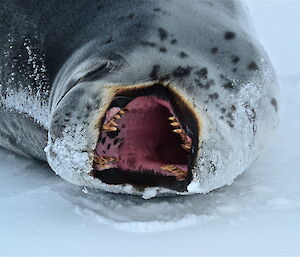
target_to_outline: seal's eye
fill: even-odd
[[[193,146],[192,135],[188,135],[188,130],[186,124],[182,124],[173,107],[170,101],[153,94],[148,95],[126,96],[117,96],[112,102],[106,113],[101,124],[99,141],[95,150],[94,169],[91,175],[109,184],[123,184],[127,183],[139,186],[163,186],[181,191],[183,191],[190,179],[190,159]]]
[[[86,74],[80,79],[80,82],[85,81],[90,81],[99,79],[112,70],[114,66],[112,62],[108,61],[106,61],[98,67],[90,71]]]

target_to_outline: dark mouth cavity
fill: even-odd
[[[93,170],[90,175],[108,184],[130,184],[141,189],[148,187],[159,186],[182,192],[187,190],[187,186],[191,181],[192,177],[191,170],[195,159],[198,142],[198,126],[194,114],[184,102],[168,88],[162,85],[155,84],[149,87],[119,90],[100,123],[100,136],[95,151]]]

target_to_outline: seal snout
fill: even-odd
[[[198,142],[197,138],[198,132],[195,128],[197,127],[192,113],[179,97],[172,93],[167,88],[157,85],[149,88],[137,89],[130,89],[116,95],[101,122],[99,126],[100,130],[100,134],[96,148],[94,152],[94,161],[93,170],[90,175],[108,184],[128,184],[145,187],[152,186],[161,186],[180,191],[185,191],[192,178],[191,170]]]

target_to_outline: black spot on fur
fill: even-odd
[[[233,112],[237,111],[236,110],[236,106],[235,105],[231,105],[229,109]]]
[[[142,40],[141,45],[149,47],[156,47],[156,43],[153,42],[143,41]]]
[[[227,120],[227,124],[232,128],[234,127],[234,125],[231,121]]]
[[[237,70],[237,68],[235,68],[231,70],[233,71],[231,72],[235,73]]]
[[[200,87],[200,88],[207,89],[209,89],[205,87],[207,86],[203,83],[201,83],[201,81],[197,79],[195,79],[195,81],[196,85]]]
[[[227,82],[221,86],[224,88],[230,90],[234,90],[234,86],[232,82],[230,81]]]
[[[108,144],[107,149],[108,151],[110,149],[111,145],[112,144]]]
[[[180,55],[181,58],[184,58],[189,56],[183,51],[181,51],[179,55]]]
[[[237,64],[240,60],[241,59],[237,56],[232,56],[232,62],[233,64]]]
[[[219,98],[219,97],[218,93],[212,93],[214,94],[210,94],[209,97],[210,100],[213,101]]]
[[[217,54],[218,50],[218,48],[217,47],[213,47],[212,49],[211,47],[211,53],[213,54]]]
[[[250,125],[252,125],[253,134],[255,135],[257,129],[256,126],[256,113],[255,109],[251,107],[249,103],[246,103],[245,106],[246,115],[247,115]]]
[[[154,8],[154,10],[153,8],[154,12],[158,12],[162,10],[159,8]]]
[[[160,47],[159,51],[165,53],[167,50],[165,47]]]
[[[226,40],[230,40],[234,39],[236,35],[235,34],[234,32],[229,31],[225,33],[224,37]]]
[[[159,36],[161,40],[165,40],[168,36],[168,35],[167,31],[162,28],[159,28]]]
[[[209,166],[209,172],[211,172],[215,173],[217,168],[216,167],[216,166],[213,161],[210,161]]]
[[[255,63],[257,62],[252,61],[254,62],[250,62],[247,67],[249,70],[253,71],[257,71],[259,69],[257,64]]]
[[[222,107],[221,110],[222,113],[225,113],[226,112],[226,108]]]
[[[234,120],[232,112],[229,112],[227,115],[227,116],[230,120]]]
[[[275,98],[272,98],[271,100],[271,104],[272,104],[276,112],[278,111],[278,106],[277,102]]]
[[[205,68],[203,68],[200,70],[195,72],[196,76],[197,75],[201,78],[205,80],[206,80],[208,76],[208,72],[207,68],[203,67]]]
[[[174,45],[175,44],[177,43],[177,40],[175,39],[173,39],[169,42]]]
[[[208,89],[215,84],[214,80],[210,80],[205,83],[201,83],[201,81],[197,79],[195,79],[195,82],[198,87],[199,85],[199,87],[204,89]]]
[[[174,69],[173,75],[174,77],[179,78],[185,77],[190,75],[191,72],[193,68],[189,66],[184,67],[180,66],[179,65],[176,69],[175,71]]]
[[[159,71],[161,66],[157,64],[155,65],[154,65],[150,74],[150,78],[154,80],[157,80],[158,78],[158,73]]]

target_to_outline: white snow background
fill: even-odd
[[[20,157],[2,149],[0,151],[0,255],[111,255],[115,256],[124,255],[183,255],[300,255],[300,140],[298,134],[300,130],[300,36],[299,32],[300,18],[300,1],[280,1],[248,1],[250,10],[254,19],[258,36],[270,55],[279,76],[281,87],[281,125],[272,145],[262,157],[230,186],[216,190],[206,195],[198,195],[186,197],[158,198],[147,200],[136,197],[103,193],[91,190],[86,191],[79,187],[70,184],[55,175],[46,165]]]

